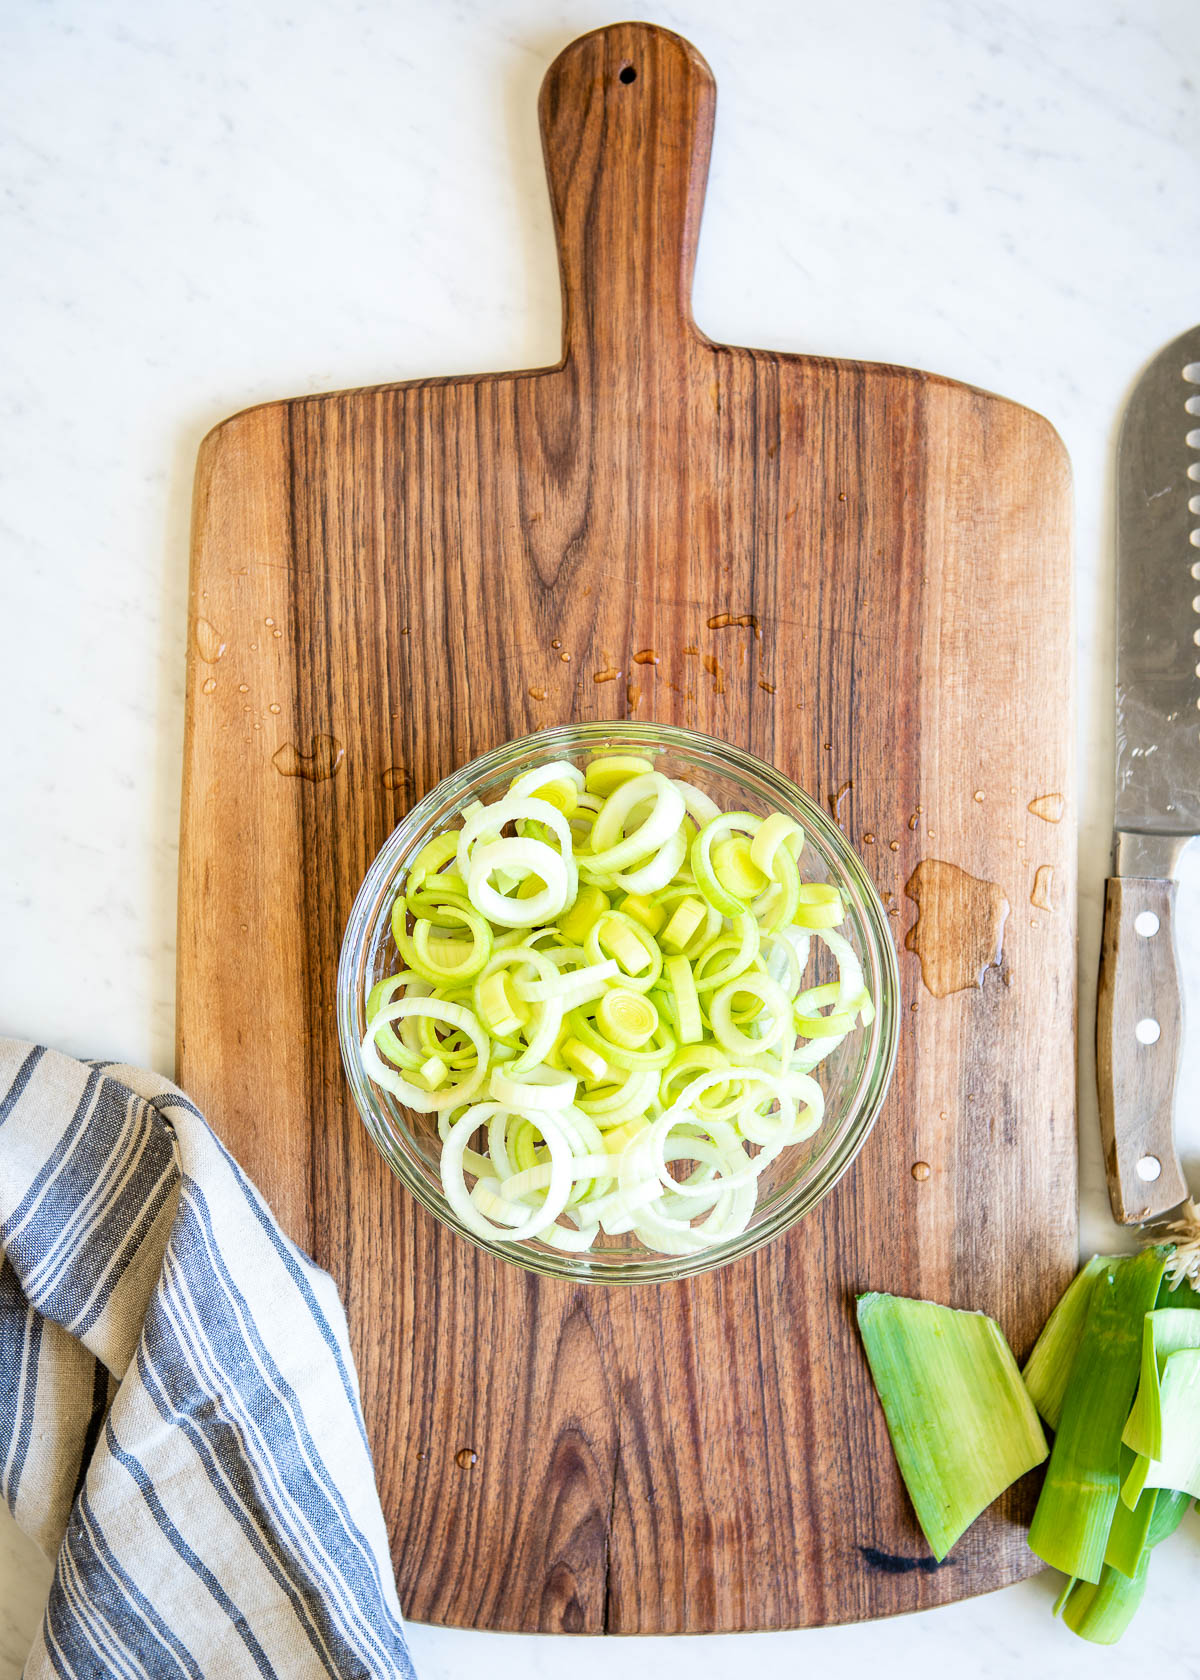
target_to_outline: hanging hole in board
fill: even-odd
[[[1159,1023],[1156,1019],[1148,1017],[1137,1021],[1135,1028],[1135,1036],[1138,1042],[1144,1045],[1151,1045],[1157,1042],[1161,1034],[1161,1028]]]
[[[1142,937],[1147,938],[1152,937],[1158,932],[1160,924],[1158,916],[1153,911],[1143,911],[1136,916],[1134,923],[1135,931]]]
[[[1137,1161],[1135,1169],[1138,1178],[1144,1182],[1153,1182],[1160,1177],[1162,1169],[1161,1163],[1157,1157],[1150,1155],[1145,1155]]]
[[[634,82],[637,77],[637,69],[631,64],[626,64],[620,69],[618,78],[621,83],[628,85]]]
[[[1200,384],[1200,362],[1193,362],[1184,366],[1182,370],[1182,376],[1184,380],[1191,383]]]

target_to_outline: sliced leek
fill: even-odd
[[[392,902],[391,929],[400,966],[369,989],[361,1057],[366,1074],[401,1104],[436,1117],[443,1189],[462,1226],[491,1243],[536,1242],[584,1255],[600,1237],[625,1235],[666,1255],[698,1252],[741,1233],[754,1215],[760,1179],[775,1160],[822,1125],[826,1095],[814,1071],[845,1037],[872,1020],[873,1007],[854,946],[836,930],[846,910],[837,886],[800,877],[803,830],[785,813],[722,812],[702,789],[657,770],[650,757],[607,754],[581,768],[562,758],[525,769],[498,800],[465,805],[458,822],[420,847]],[[836,981],[808,979],[812,941],[823,942],[837,968]]]

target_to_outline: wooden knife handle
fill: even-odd
[[[539,95],[539,117],[559,254],[564,303],[564,352],[567,359],[636,368],[647,347],[693,334],[690,294],[715,115],[716,82],[706,62],[689,41],[661,27],[635,21],[596,30],[572,42],[547,70]]]
[[[1107,882],[1097,1013],[1097,1072],[1101,1128],[1112,1212],[1119,1224],[1141,1223],[1164,1215],[1188,1196],[1174,1140],[1174,1102],[1183,1028],[1181,991],[1173,937],[1175,881],[1111,877]]]

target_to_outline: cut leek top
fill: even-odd
[[[599,1236],[629,1233],[649,1252],[693,1254],[739,1235],[751,1220],[762,1170],[821,1126],[825,1096],[812,1070],[875,1013],[854,948],[838,930],[846,910],[837,886],[802,878],[803,831],[784,813],[723,812],[703,791],[635,756],[605,756],[581,766],[562,758],[524,772],[495,803],[466,805],[459,823],[426,842],[401,878],[391,917],[398,967],[369,992],[361,1057],[366,1074],[411,1109],[437,1117],[443,1190],[461,1224],[488,1243],[535,1242],[582,1255]],[[838,978],[815,985],[807,977],[814,940],[828,950]]]

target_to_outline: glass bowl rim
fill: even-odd
[[[824,1200],[856,1160],[875,1125],[892,1082],[899,1043],[899,964],[885,909],[877,889],[847,837],[816,801],[775,767],[744,748],[688,727],[638,720],[593,720],[552,726],[504,741],[448,773],[405,813],[378,850],[356,894],[343,937],[337,975],[338,1034],[343,1068],[360,1118],[373,1143],[400,1182],[435,1219],[482,1252],[536,1274],[572,1283],[624,1287],[680,1280],[714,1270],[751,1253],[783,1234]],[[435,1193],[410,1163],[380,1116],[373,1088],[361,1065],[355,1015],[358,982],[356,972],[380,915],[391,913],[383,902],[398,864],[447,799],[502,771],[515,757],[577,751],[616,740],[628,745],[636,741],[686,755],[709,754],[722,768],[750,776],[801,812],[806,838],[818,837],[822,858],[840,883],[855,888],[855,911],[868,932],[864,961],[875,983],[876,1013],[868,1053],[851,1110],[853,1120],[828,1161],[796,1201],[786,1196],[774,1215],[714,1248],[687,1255],[648,1254],[622,1263],[599,1265],[582,1256],[484,1240],[460,1224],[439,1191]]]

